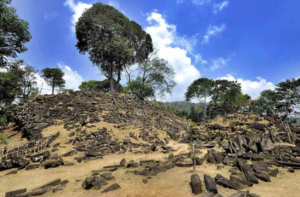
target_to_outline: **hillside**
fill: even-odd
[[[9,137],[7,146],[1,152],[0,179],[5,184],[0,184],[0,196],[33,196],[37,195],[48,196],[187,196],[193,196],[201,190],[202,196],[255,196],[272,197],[276,191],[276,196],[291,197],[295,196],[294,190],[298,189],[300,161],[299,141],[300,127],[283,128],[281,121],[268,117],[262,117],[256,114],[230,114],[226,117],[221,117],[204,122],[197,126],[191,127],[186,120],[169,113],[163,108],[147,102],[143,103],[132,96],[123,94],[113,94],[98,92],[78,92],[68,94],[38,96],[13,108],[11,117],[16,123],[9,126],[3,133]],[[196,165],[193,171],[193,161]]]

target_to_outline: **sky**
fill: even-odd
[[[254,99],[258,97],[261,91],[268,89],[274,89],[276,84],[287,79],[300,77],[300,23],[299,0],[280,1],[266,0],[137,0],[12,0],[12,6],[16,8],[20,17],[28,22],[32,38],[26,45],[29,51],[18,55],[26,63],[40,70],[46,67],[55,67],[60,68],[65,72],[66,88],[77,90],[82,81],[105,79],[97,67],[93,66],[87,54],[80,54],[75,46],[77,42],[75,32],[74,25],[83,12],[97,2],[111,5],[123,13],[131,20],[135,21],[141,25],[145,31],[151,35],[154,46],[158,51],[158,56],[167,60],[176,72],[175,80],[177,84],[173,91],[172,95],[168,95],[163,101],[177,101],[184,100],[184,93],[189,85],[196,79],[203,77],[214,79],[221,79],[236,80],[242,84],[242,93],[247,93]],[[48,87],[41,77],[37,74],[39,87],[43,87],[43,93],[50,93],[52,89]],[[126,86],[126,79],[124,75],[121,84]]]

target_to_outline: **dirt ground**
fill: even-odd
[[[230,167],[226,166],[218,170],[216,165],[205,163],[201,166],[197,166],[195,172],[192,168],[181,168],[177,167],[157,175],[148,179],[148,183],[144,184],[142,180],[146,178],[145,176],[136,175],[130,172],[125,173],[135,169],[119,169],[111,173],[116,177],[116,181],[108,181],[108,185],[98,190],[84,190],[81,185],[85,178],[92,175],[92,170],[98,170],[108,165],[119,164],[120,160],[124,158],[128,161],[133,160],[137,162],[147,159],[163,160],[169,155],[158,152],[147,154],[134,154],[134,152],[127,152],[123,154],[108,155],[101,159],[78,163],[74,160],[74,156],[68,157],[64,157],[65,161],[75,162],[75,166],[61,166],[57,168],[45,169],[41,168],[32,170],[21,170],[16,174],[6,176],[2,176],[12,170],[9,170],[0,172],[0,196],[5,196],[6,192],[23,188],[27,188],[28,191],[58,178],[65,180],[69,180],[69,182],[63,190],[54,193],[49,192],[44,195],[46,197],[93,197],[97,196],[112,197],[167,197],[182,196],[186,197],[193,196],[189,183],[191,174],[197,173],[202,181],[204,174],[208,174],[214,178],[218,172],[224,176],[229,179],[229,174]],[[300,183],[300,172],[290,173],[285,169],[279,168],[280,172],[276,178],[271,177],[271,183],[260,182],[252,187],[247,189],[251,192],[259,195],[262,197],[300,197],[298,192]],[[61,131],[61,135],[53,143],[60,142],[59,150],[59,155],[73,148],[70,144],[64,144],[68,139],[68,132],[61,126],[53,126],[48,128],[43,131],[44,136],[52,135],[58,131]],[[113,138],[121,140],[129,136],[129,131],[133,131],[134,133],[138,134],[137,130],[132,129],[128,130],[120,130],[115,128],[113,124],[102,123],[96,123],[97,128],[105,126],[112,131]],[[188,152],[189,146],[186,144],[181,144],[174,141],[170,141],[170,145],[175,150],[174,155],[181,153]],[[100,192],[114,183],[118,183],[122,189],[103,194]],[[236,193],[236,191],[218,186],[219,193],[225,197]],[[11,143],[19,143],[20,137],[18,133],[16,136],[9,139]],[[89,128],[86,132],[96,131],[96,128]],[[202,155],[206,153],[207,150],[202,150]],[[203,181],[203,190],[205,188]]]

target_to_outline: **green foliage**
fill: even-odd
[[[253,110],[261,113],[269,111],[274,111],[274,107],[278,104],[279,99],[278,95],[275,91],[271,90],[266,90],[260,93],[260,97],[258,99],[254,100],[252,108],[253,108]]]
[[[107,92],[110,88],[110,82],[106,79],[102,81],[93,80],[87,81],[82,82],[80,86],[79,87],[80,90],[85,90],[83,91],[92,90],[97,90]],[[123,90],[123,88],[120,84],[115,81],[114,86],[115,86],[114,89]]]
[[[23,65],[23,60],[18,60],[20,61],[14,61],[8,69],[8,72],[10,72],[14,74],[17,77],[18,81],[18,85],[20,89],[20,91],[18,95],[19,98],[26,99],[30,97],[32,93],[32,91],[36,91],[35,87],[33,87],[37,84],[36,79],[36,75],[38,71],[34,67],[27,65]]]
[[[3,115],[0,115],[0,127],[5,127],[3,128],[7,127],[8,122],[7,121],[7,117],[4,113]]]
[[[74,90],[72,89],[62,89],[62,93],[69,93],[70,94],[74,92]]]
[[[64,74],[61,69],[57,68],[46,68],[42,70],[42,76],[46,81],[48,85],[52,87],[52,94],[54,94],[54,88],[57,87],[64,87],[65,83],[65,80],[63,78]]]
[[[0,107],[3,105],[7,105],[12,103],[17,95],[19,94],[21,90],[19,86],[18,85],[18,81],[19,81],[16,75],[15,75],[11,72],[0,72]]]
[[[80,53],[84,54],[87,52],[93,64],[99,67],[110,82],[112,92],[114,89],[114,76],[118,77],[116,80],[118,84],[121,79],[121,71],[123,71],[126,66],[131,65],[136,62],[140,62],[147,57],[152,50],[152,41],[150,36],[146,32],[142,30],[141,26],[134,22],[129,20],[126,16],[111,6],[100,3],[95,3],[91,8],[85,11],[76,24],[76,36],[78,41],[76,45]]]
[[[16,9],[10,6],[12,0],[0,0],[0,67],[3,67],[7,66],[7,61],[6,57],[16,58],[18,53],[25,52],[27,49],[25,45],[26,42],[30,41],[31,37],[29,30],[28,24],[25,20],[20,19],[16,12]]]
[[[205,99],[210,96],[211,96],[213,85],[214,87],[214,81],[210,79],[206,78],[202,78],[195,80],[188,88],[186,94],[185,92],[185,97],[187,101],[189,101],[193,98],[198,98],[199,100],[204,99]]]
[[[192,121],[190,123],[191,128],[192,126],[193,128],[196,124]]]
[[[211,96],[213,87],[215,83],[214,82],[213,80],[206,78],[201,78],[199,79],[194,81],[188,88],[185,94],[185,97],[187,101],[189,101],[193,98],[198,98],[200,102],[203,98],[204,102],[203,117],[206,118],[206,102],[207,98]]]
[[[155,97],[155,93],[161,97],[164,97],[166,93],[171,94],[173,89],[176,84],[174,80],[175,73],[174,69],[170,66],[166,60],[157,57],[155,52],[154,52],[144,61],[140,64],[138,68],[139,72],[139,76],[135,80],[128,82],[128,86],[126,91],[131,92],[138,95],[138,97],[142,100],[148,97]]]
[[[142,83],[141,78],[137,78],[136,80],[131,80],[133,81],[129,82],[127,87],[130,92],[137,96],[140,100],[144,100],[150,97],[154,97],[154,90],[151,86]]]
[[[277,83],[276,91],[279,100],[284,100],[290,104],[290,105],[299,104],[300,102],[300,78],[296,79],[293,78],[292,80],[287,80],[278,84]]]
[[[0,134],[0,143],[5,144],[9,143],[8,142],[8,137],[4,135]]]

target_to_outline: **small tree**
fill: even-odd
[[[154,89],[150,86],[146,85],[148,84],[143,84],[142,80],[139,76],[136,80],[132,80],[128,85],[126,89],[132,93],[132,94],[136,95],[139,99],[143,101],[147,98],[152,97],[156,96],[155,95]]]
[[[52,94],[54,94],[54,88],[57,87],[64,87],[65,83],[65,80],[63,79],[64,73],[60,70],[62,69],[56,68],[46,68],[42,70],[42,76],[46,81],[48,85],[52,87]]]

